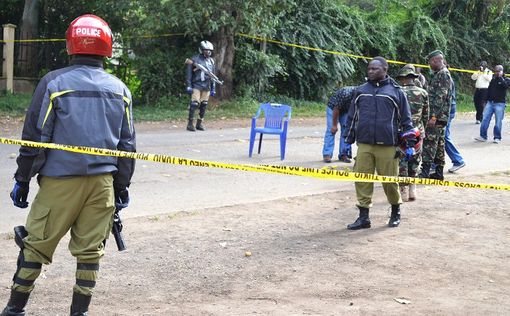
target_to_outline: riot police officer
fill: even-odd
[[[191,95],[191,101],[189,107],[189,112],[187,129],[188,131],[205,130],[203,123],[204,118],[209,96],[215,96],[215,83],[207,72],[214,74],[215,72],[215,64],[212,55],[214,49],[213,44],[206,40],[200,42],[199,47],[199,53],[191,58],[186,60],[186,77],[187,85],[186,92]],[[199,110],[199,116],[197,120],[196,127],[193,125],[194,121],[194,114],[197,107]]]
[[[22,208],[28,207],[29,182],[36,173],[39,190],[28,215],[25,228],[20,226],[15,229],[17,243],[20,248],[17,270],[14,275],[9,302],[1,314],[2,316],[25,315],[25,307],[43,265],[51,263],[55,249],[63,236],[70,230],[69,250],[77,261],[76,276],[71,307],[71,315],[86,315],[96,282],[100,259],[104,254],[104,241],[108,238],[112,225],[114,211],[127,206],[129,202],[128,188],[134,169],[134,159],[82,154],[59,150],[44,150],[22,146],[17,160],[18,167],[14,175],[15,183],[11,196],[15,206]],[[76,18],[67,29],[66,36],[67,53],[71,56],[71,66],[50,72],[41,79],[35,91],[25,119],[22,136],[24,140],[82,146],[97,147],[134,152],[136,148],[132,114],[131,93],[124,83],[103,69],[103,58],[112,56],[112,33],[107,23],[97,16],[88,14]]]

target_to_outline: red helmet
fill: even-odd
[[[420,153],[422,151],[423,137],[424,135],[420,133],[420,129],[414,128],[410,130],[400,134],[399,137],[398,151],[401,153],[401,157],[405,156],[406,153],[406,149],[412,147],[416,153]]]
[[[87,14],[79,17],[72,21],[66,32],[66,44],[68,55],[82,54],[89,55],[96,55],[108,57],[112,57],[112,33],[107,23],[101,18],[91,14]]]

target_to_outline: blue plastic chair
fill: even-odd
[[[285,156],[285,150],[287,135],[288,124],[291,118],[292,109],[290,105],[267,103],[260,104],[260,106],[256,114],[252,119],[249,150],[249,157],[252,157],[253,148],[255,139],[257,133],[260,133],[258,152],[260,155],[263,134],[273,134],[280,135],[280,152],[281,160],[284,160]],[[264,127],[257,127],[257,120],[261,115],[262,113],[265,119]]]

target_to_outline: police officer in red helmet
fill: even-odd
[[[109,237],[114,211],[129,206],[129,188],[135,165],[133,159],[90,155],[58,150],[42,149],[22,146],[17,157],[17,169],[14,175],[15,183],[10,195],[14,206],[24,209],[29,206],[28,197],[31,179],[36,175],[39,189],[28,214],[25,227],[19,226],[15,228],[15,241],[20,248],[9,301],[0,316],[25,315],[25,307],[43,265],[51,263],[55,249],[63,236],[70,232],[69,250],[77,260],[76,275],[71,306],[71,315],[87,315],[99,268],[99,262],[104,253],[104,241]],[[112,56],[112,33],[107,23],[99,17],[88,14],[76,18],[70,25],[66,33],[67,52],[71,57],[71,66],[47,73],[39,82],[26,115],[21,139],[30,141],[105,148],[132,152],[136,151],[135,133],[132,115],[131,93],[124,83],[103,69],[103,58]]]

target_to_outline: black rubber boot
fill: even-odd
[[[205,129],[203,125],[202,126],[202,122],[203,120],[199,118],[197,121],[196,128],[196,130],[205,131]]]
[[[400,205],[398,204],[394,205],[391,205],[392,210],[391,213],[390,219],[388,225],[390,227],[398,227],[400,223],[400,217],[401,219],[400,210]]]
[[[194,101],[191,101],[189,108],[188,120],[188,124],[186,129],[189,131],[196,131],[196,130],[193,124],[194,119],[194,115],[195,111],[198,107],[198,102]]]
[[[88,296],[74,292],[73,293],[72,303],[70,313],[71,316],[87,316],[88,308],[90,304],[92,296]]]
[[[422,164],[421,171],[419,175],[419,178],[429,178],[430,174],[430,170],[431,166],[430,164]]]
[[[428,177],[431,179],[444,180],[444,173],[443,175],[444,166],[442,166],[436,165],[435,171],[436,172],[432,174]]]
[[[347,229],[351,230],[355,230],[369,228],[371,227],[371,223],[369,217],[369,208],[359,207],[359,216],[354,223],[347,225]]]
[[[193,119],[189,119],[188,122],[187,128],[185,128],[189,131],[194,131],[192,132],[196,131],[196,130],[193,124]]]
[[[11,295],[8,303],[0,315],[1,316],[22,316],[26,315],[25,311],[25,307],[29,299],[30,293],[24,293],[12,290],[11,291]]]

